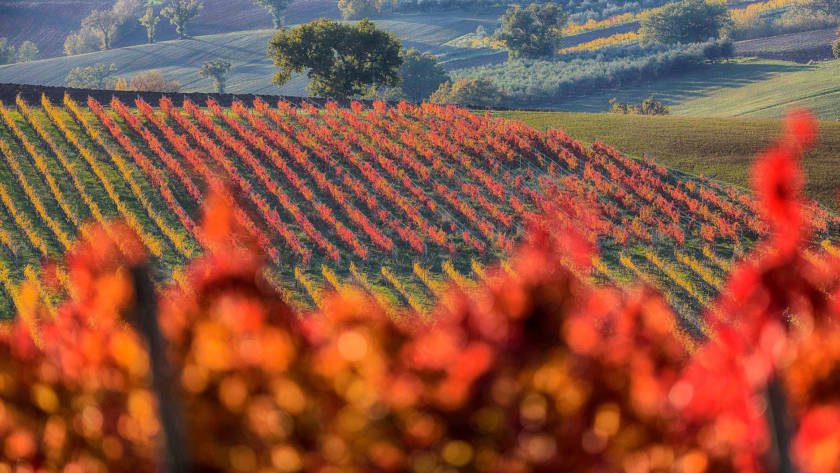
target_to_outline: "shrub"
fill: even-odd
[[[101,89],[113,88],[116,81],[112,76],[117,71],[116,64],[107,65],[100,63],[94,65],[84,67],[80,66],[71,70],[66,77],[65,82],[68,87],[78,88]]]
[[[490,81],[483,79],[467,79],[459,79],[454,82],[446,81],[431,95],[429,102],[443,104],[452,104],[482,106],[491,106],[500,104],[503,100],[503,95],[495,85]]]
[[[625,114],[648,115],[666,115],[670,114],[670,109],[661,102],[653,99],[653,96],[649,96],[638,105],[619,102],[617,98],[613,98],[609,101],[610,107],[610,113]]]
[[[168,79],[158,70],[142,72],[132,76],[130,80],[121,79],[117,81],[116,90],[138,91],[159,92],[167,92],[171,93],[178,92],[182,85],[176,80],[172,79]]]
[[[381,0],[338,0],[338,7],[342,14],[342,18],[355,20],[374,16],[382,11],[383,3]]]
[[[28,62],[37,59],[40,52],[37,46],[34,42],[28,40],[21,43],[18,49],[17,56],[17,62]]]
[[[83,28],[78,31],[70,33],[65,40],[63,50],[65,55],[69,56],[74,55],[83,54],[99,50],[101,42],[100,38],[91,30],[86,28]]]
[[[16,50],[14,46],[8,42],[7,38],[3,37],[0,40],[0,65],[6,64],[10,63],[15,62],[16,54]]]
[[[832,42],[832,51],[834,58],[839,59],[840,59],[840,39],[837,39]]]

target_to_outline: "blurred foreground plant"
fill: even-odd
[[[593,260],[592,244],[576,233],[575,222],[558,208],[533,223],[526,240],[503,270],[490,271],[478,288],[468,294],[453,286],[427,317],[392,320],[367,293],[350,289],[329,297],[317,313],[293,314],[262,276],[263,260],[250,238],[234,224],[235,206],[230,195],[217,190],[207,202],[201,234],[204,255],[190,264],[180,285],[152,293],[141,243],[124,224],[91,227],[67,257],[66,270],[72,296],[53,315],[39,304],[40,285],[58,284],[57,268],[45,268],[43,281],[26,283],[17,294],[25,309],[0,338],[0,469],[18,468],[22,471],[360,471],[617,472],[792,471],[828,472],[840,470],[840,331],[837,327],[840,260],[808,248],[798,159],[815,135],[813,119],[799,113],[789,119],[786,137],[759,159],[753,174],[772,237],[731,274],[727,289],[706,317],[708,341],[689,341],[662,297],[646,287],[629,290],[592,286],[575,276]]]

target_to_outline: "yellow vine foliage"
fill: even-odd
[[[65,105],[82,125],[86,132],[98,145],[104,149],[116,166],[121,175],[130,188],[134,196],[142,206],[161,231],[181,254],[189,259],[195,256],[195,252],[189,243],[187,236],[181,231],[176,230],[169,225],[157,210],[156,206],[149,200],[147,193],[142,190],[135,176],[134,170],[130,168],[126,160],[108,146],[98,132],[86,117],[76,102],[71,99],[68,95],[64,95],[64,101]],[[42,95],[42,103],[45,109],[53,108],[46,96]],[[107,185],[111,186],[109,180]]]
[[[107,176],[92,151],[83,144],[80,138],[66,123],[56,107],[52,105],[47,97],[42,95],[42,105],[48,116],[64,135],[76,148],[88,164],[103,186],[119,212],[125,219],[127,224],[138,233],[144,245],[156,256],[162,256],[162,244],[159,239],[147,231],[134,213],[128,208],[126,204],[116,191],[111,181]],[[18,101],[22,102],[19,96]]]
[[[560,53],[568,53],[584,51],[593,51],[608,46],[627,43],[637,42],[640,36],[638,31],[633,31],[631,32],[614,34],[606,37],[596,39],[586,42],[567,48],[561,49]]]
[[[3,156],[19,182],[26,196],[36,210],[40,218],[45,222],[47,226],[52,232],[65,250],[71,246],[71,238],[52,217],[44,205],[37,191],[33,188],[21,166],[20,162],[8,144],[0,139],[0,156]]]
[[[424,306],[416,297],[390,269],[386,266],[382,266],[380,271],[383,276],[406,300],[411,308],[418,313],[425,313],[426,309]]]
[[[18,126],[15,122],[10,112],[0,100],[0,113],[4,122],[23,145],[29,156],[31,156],[36,167],[41,174],[45,179],[53,196],[68,219],[77,228],[81,225],[82,221],[80,217],[74,211],[67,201],[65,195],[60,189],[54,177],[50,171],[45,157],[38,150]]]
[[[321,288],[318,287],[312,279],[307,276],[297,265],[294,269],[294,275],[297,282],[300,283],[310,298],[319,309],[322,309],[323,299],[321,292]]]

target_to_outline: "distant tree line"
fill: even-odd
[[[90,66],[80,66],[71,70],[65,78],[65,82],[68,87],[91,89],[112,89],[122,91],[135,91],[174,93],[181,91],[181,84],[176,80],[168,78],[161,72],[157,70],[142,71],[128,78],[115,76],[118,70],[115,64],[106,64],[98,63]],[[205,62],[197,73],[200,77],[211,79],[214,85],[215,92],[224,94],[226,81],[232,65],[227,61],[220,59]]]
[[[81,21],[79,30],[74,31],[67,36],[64,43],[64,55],[76,55],[101,50],[111,49],[115,40],[128,30],[131,24],[139,24],[145,30],[147,43],[154,43],[158,38],[158,28],[162,19],[166,19],[173,27],[179,39],[189,38],[189,29],[197,20],[204,6],[203,0],[117,0],[111,8],[94,10]],[[271,18],[275,28],[282,28],[284,21],[284,12],[291,0],[252,0],[255,6],[264,8]]]
[[[39,50],[36,44],[29,40],[24,41],[18,46],[11,44],[6,37],[0,37],[0,65],[23,62],[28,62],[37,59],[39,54]]]
[[[453,79],[483,79],[490,82],[499,93],[499,101],[506,105],[544,105],[550,102],[597,91],[655,79],[672,74],[676,71],[684,71],[710,61],[720,60],[733,56],[734,50],[731,41],[723,39],[691,44],[633,46],[609,48],[603,51],[559,55],[552,60],[519,59],[501,64],[452,71]]]

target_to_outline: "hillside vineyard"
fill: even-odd
[[[489,265],[505,260],[528,225],[539,225],[538,214],[553,213],[584,232],[589,242],[602,250],[586,279],[621,283],[639,278],[663,290],[687,326],[719,289],[732,260],[767,232],[750,195],[706,178],[686,176],[649,162],[632,159],[599,142],[588,146],[556,130],[540,132],[521,123],[476,115],[464,109],[423,104],[325,106],[235,102],[229,109],[212,102],[177,105],[165,98],[158,103],[87,100],[84,104],[65,96],[63,102],[0,103],[0,204],[0,278],[3,282],[0,309],[9,318],[20,303],[17,289],[24,280],[42,279],[46,271],[55,284],[43,284],[41,297],[48,302],[66,296],[66,269],[55,263],[86,229],[86,222],[121,219],[136,232],[152,256],[159,281],[181,280],[181,268],[199,253],[198,221],[203,201],[213,185],[224,184],[239,201],[234,219],[265,249],[272,263],[265,275],[293,306],[317,308],[325,291],[353,286],[368,290],[388,312],[425,311],[449,280],[469,289]],[[828,236],[840,234],[838,218],[815,206],[812,221],[818,244],[835,249]],[[583,265],[567,261],[574,272]]]

